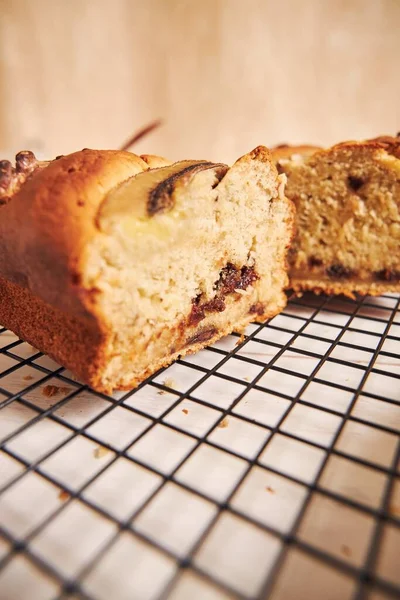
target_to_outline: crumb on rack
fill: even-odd
[[[189,412],[188,409],[184,409],[186,408],[182,409],[182,411],[186,416]]]
[[[240,336],[237,341],[235,345],[235,346],[239,346],[241,344],[245,341],[245,337],[246,337],[244,333],[241,333]]]
[[[165,390],[160,390],[156,393],[159,395],[163,395],[167,393]]]
[[[349,546],[345,544],[342,544],[340,549],[343,555],[347,557],[351,557],[352,555],[352,554],[351,550]]]
[[[266,486],[265,490],[266,488],[266,492],[267,491],[272,494],[274,494],[277,492],[270,486]]]
[[[60,490],[60,491],[58,495],[59,499],[64,502],[70,498],[70,494],[65,490]]]
[[[31,381],[33,378],[33,376],[31,375],[27,375],[23,377],[23,380],[27,381]]]
[[[42,390],[43,395],[47,397],[52,397],[59,393],[60,389],[58,386],[49,384],[45,386],[44,386]]]
[[[229,421],[228,417],[224,417],[220,423],[218,425],[219,428],[227,428],[229,425]]]
[[[248,376],[245,376],[244,379],[245,381],[250,382],[251,380],[252,379]]]
[[[166,378],[163,383],[163,385],[167,387],[172,389],[176,389],[176,382],[171,378]]]
[[[392,504],[389,505],[389,513],[396,516],[400,516],[400,505],[392,503]]]
[[[71,389],[65,386],[58,386],[50,384],[48,384],[42,389],[42,393],[47,397],[52,397],[59,393],[63,393],[65,394],[69,393],[70,390]]]
[[[95,448],[93,452],[95,458],[99,459],[107,455],[110,451],[109,449],[103,446],[99,446]]]

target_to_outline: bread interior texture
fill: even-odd
[[[383,292],[381,284],[391,283],[392,289],[400,289],[400,161],[398,156],[373,145],[342,144],[327,151],[318,151],[310,157],[296,156],[278,161],[278,169],[286,173],[288,178],[286,194],[296,204],[296,236],[289,254],[290,276],[293,287],[313,289],[319,286],[324,291],[356,291],[372,293]]]
[[[98,212],[96,223],[102,235],[97,236],[88,250],[88,260],[81,284],[96,295],[96,302],[107,324],[107,364],[98,387],[128,387],[178,356],[195,350],[235,329],[240,330],[253,320],[262,320],[275,314],[284,307],[286,300],[283,289],[286,283],[285,256],[290,237],[291,205],[278,195],[279,179],[271,162],[257,159],[256,154],[252,160],[242,158],[230,170],[224,165],[195,161],[186,161],[141,173],[121,184],[107,194]]]

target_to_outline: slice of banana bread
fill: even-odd
[[[326,149],[309,146],[278,146],[272,151],[279,172],[287,175],[286,195],[296,204],[296,236],[289,254],[290,275],[291,287],[296,291],[311,290],[318,293],[341,294],[353,297],[355,293],[377,295],[390,291],[395,292],[400,291],[400,137],[385,136],[361,142],[345,142]]]
[[[183,161],[173,164],[154,156],[137,156],[128,152],[84,150],[48,163],[38,163],[31,153],[18,154],[15,167],[3,161],[0,184],[0,323],[71,370],[95,389],[108,392],[116,388],[131,388],[179,356],[199,349],[236,329],[242,329],[252,320],[262,321],[277,314],[285,305],[287,278],[285,260],[293,229],[293,204],[283,196],[282,181],[267,148],[260,147],[238,160],[232,167],[205,161]]]

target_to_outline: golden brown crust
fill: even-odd
[[[86,149],[51,162],[44,168],[37,171],[23,185],[8,204],[0,208],[0,275],[31,290],[35,294],[53,306],[77,315],[93,313],[92,290],[82,289],[81,281],[87,248],[97,232],[96,215],[106,193],[121,182],[136,174],[148,169],[148,165],[139,157],[131,153],[119,151],[100,151]]]
[[[87,382],[94,388],[99,389],[100,379],[99,374],[104,365],[105,358],[104,337],[99,328],[96,319],[88,317],[76,317],[49,305],[25,287],[18,285],[0,277],[0,323],[40,350],[45,350],[55,360],[71,370],[81,379]]]
[[[299,155],[305,158],[310,156],[318,152],[328,153],[336,149],[345,147],[351,149],[358,149],[363,147],[379,149],[383,149],[390,153],[394,153],[400,159],[400,136],[388,136],[386,135],[361,141],[354,141],[352,140],[338,143],[328,148],[324,148],[319,146],[309,145],[291,145],[283,144],[273,147],[271,151],[274,160],[278,162],[282,159],[290,159],[295,155]]]
[[[101,376],[107,360],[106,339],[99,329],[96,319],[77,317],[72,316],[46,303],[27,289],[0,277],[0,323],[14,332],[37,349],[46,349],[46,353],[57,362],[69,369],[80,379],[98,391],[107,394],[113,392],[113,387],[105,385]],[[217,330],[205,340],[199,339],[198,343],[186,348],[181,348],[176,352],[155,363],[149,364],[148,369],[142,372],[140,377],[134,377],[118,389],[130,389],[137,386],[148,377],[160,369],[167,366],[179,357],[194,353],[204,347],[204,340],[209,345],[231,332],[231,328]],[[262,322],[276,314],[267,307],[262,315],[249,314],[236,324],[236,331],[243,330],[251,322]]]
[[[373,282],[369,283],[355,281],[339,282],[330,282],[324,279],[319,281],[315,279],[299,278],[291,278],[290,287],[294,292],[299,293],[307,291],[311,291],[318,295],[322,294],[329,295],[343,295],[355,300],[357,295],[366,296],[364,295],[379,296],[389,292],[400,292],[400,283],[389,284]]]
[[[322,149],[322,147],[311,145],[303,145],[293,146],[285,144],[281,144],[271,149],[271,153],[274,160],[278,161],[281,159],[286,159],[291,158],[294,154],[298,154],[302,156],[307,156],[313,154],[317,151]]]
[[[144,154],[146,155],[141,155],[140,158],[146,162],[151,169],[156,168],[158,168],[166,166],[169,166],[173,163],[167,159],[163,157],[152,155]]]

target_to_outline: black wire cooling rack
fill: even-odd
[[[391,295],[356,300],[306,296],[291,301],[284,312],[266,324],[248,326],[245,338],[233,335],[196,355],[182,359],[135,390],[109,397],[89,390],[64,369],[4,329],[0,329],[0,591],[1,600],[87,599],[106,600],[268,598],[275,600],[382,599],[400,597],[400,480],[399,476],[400,386],[400,298]]]

